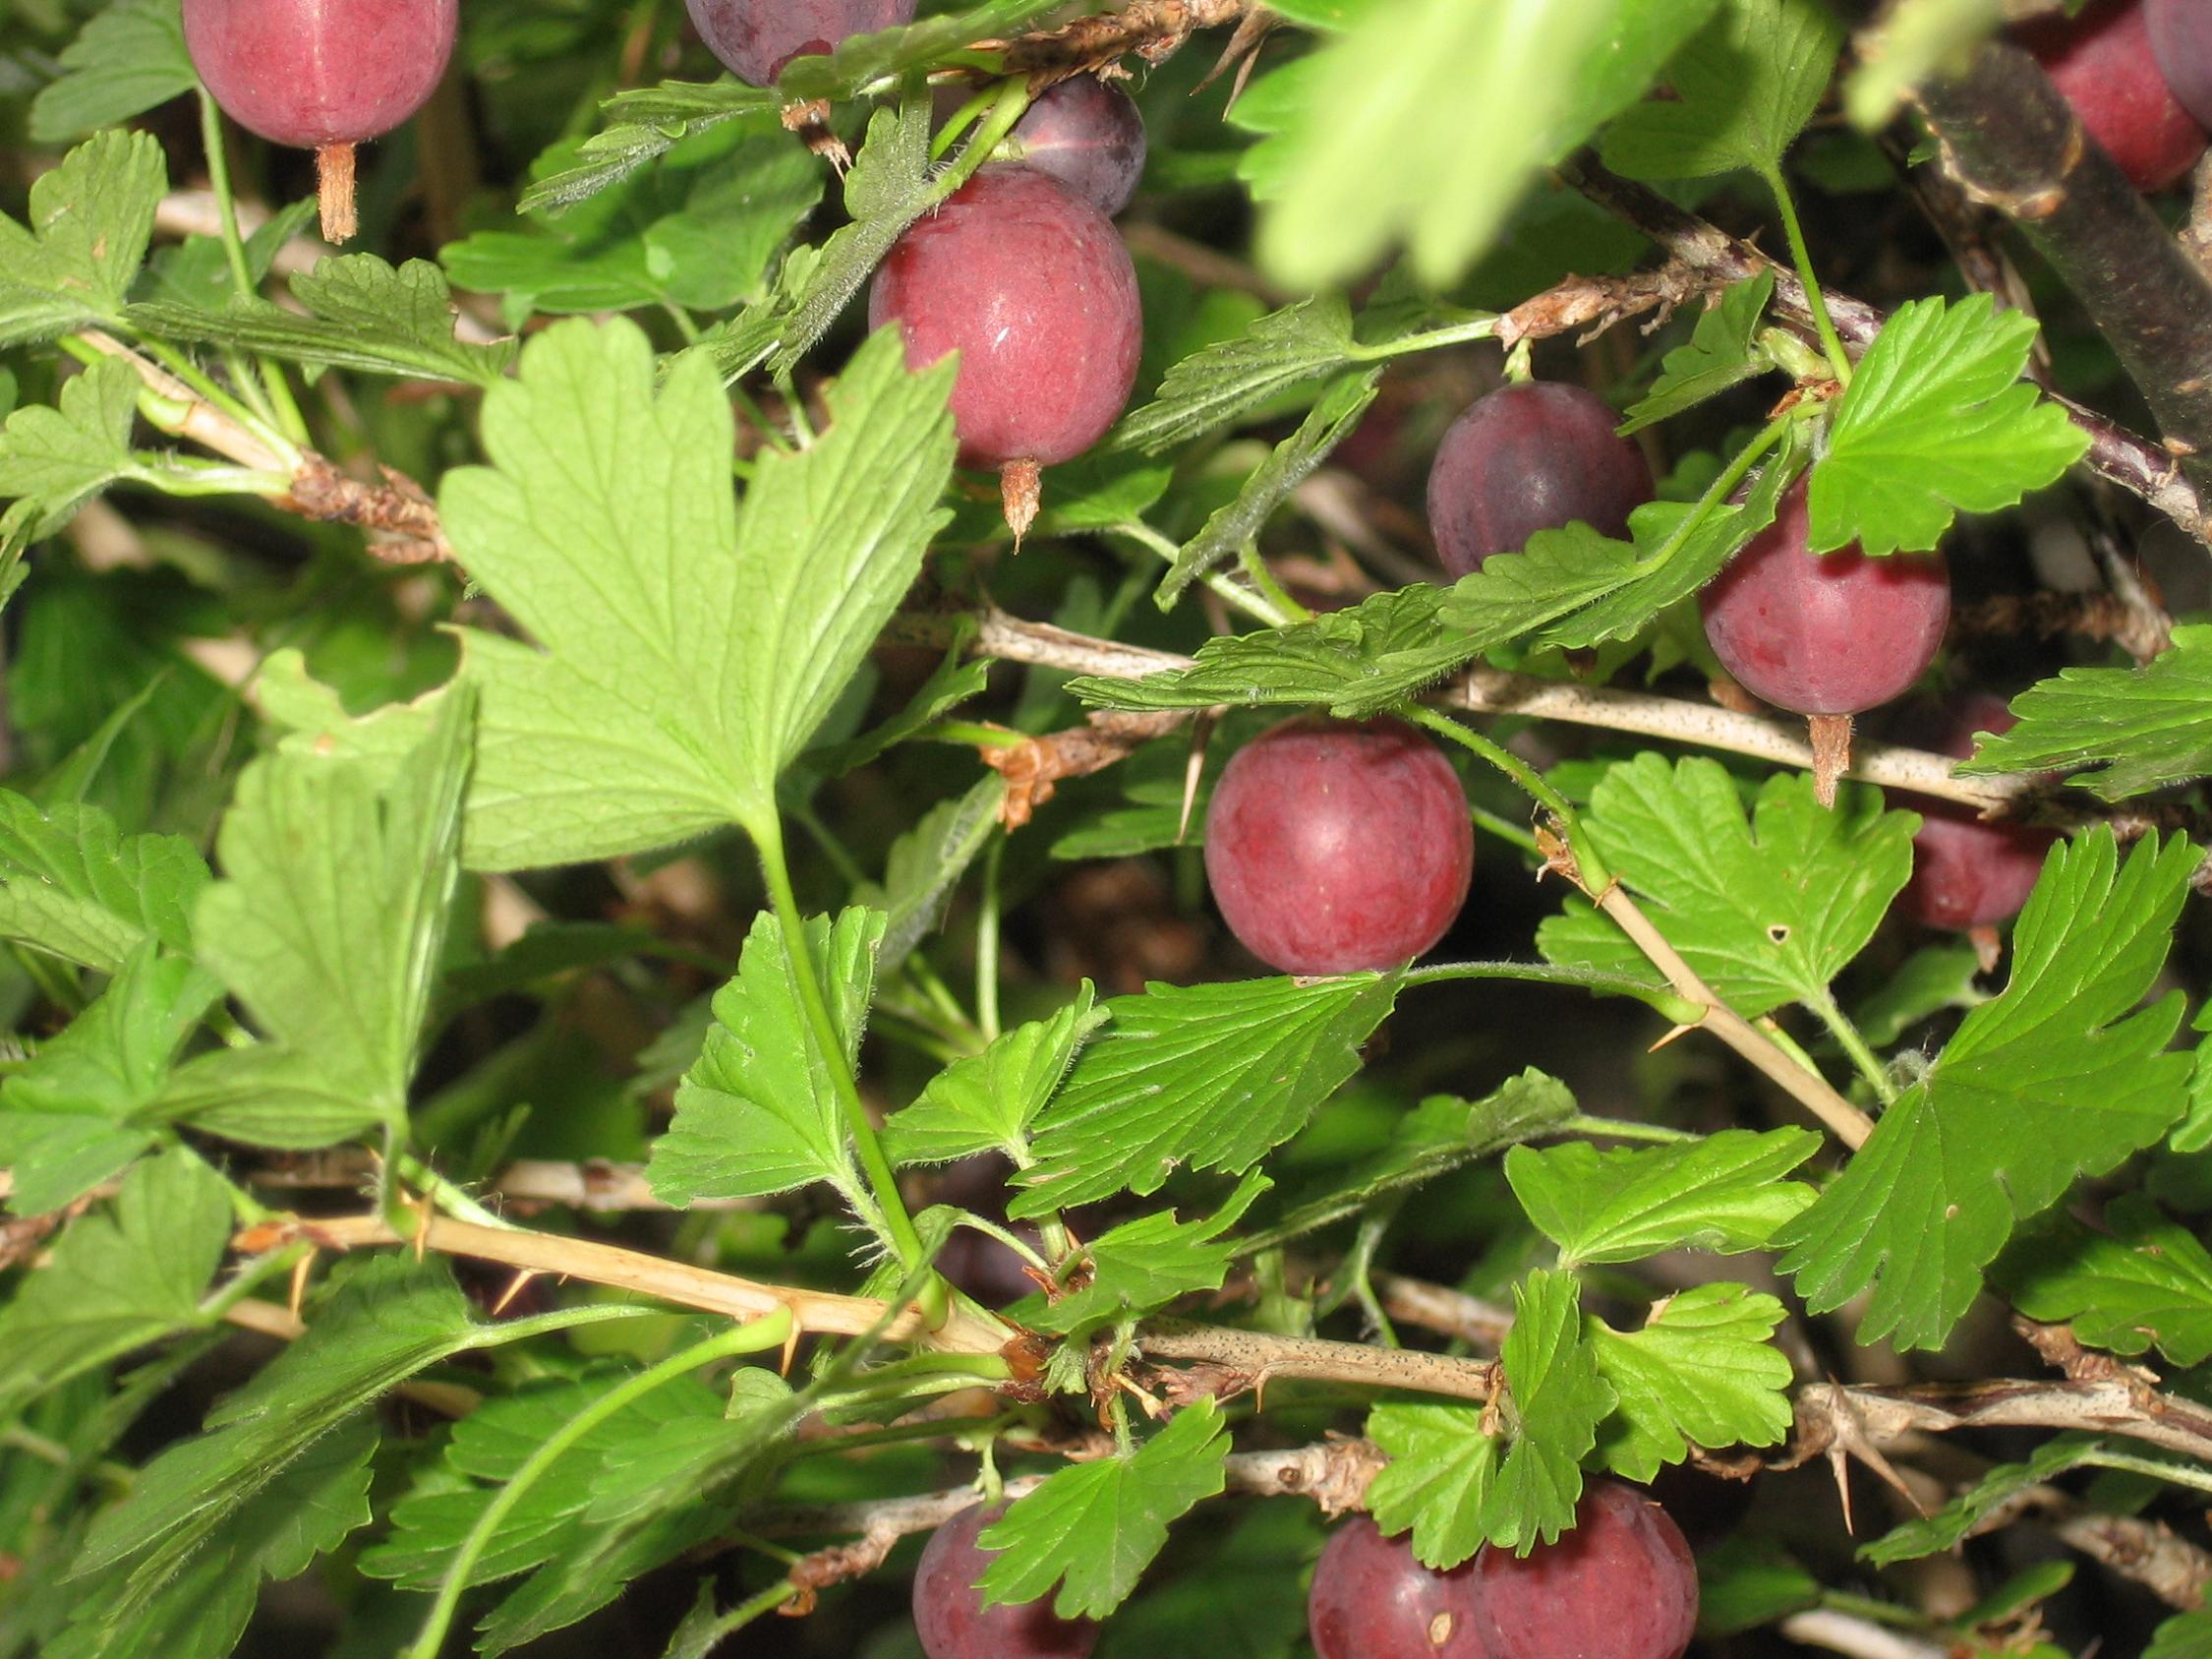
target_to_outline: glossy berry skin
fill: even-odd
[[[744,83],[767,88],[789,60],[800,56],[827,53],[847,36],[901,26],[912,21],[916,0],[685,0],[693,26],[714,55]]]
[[[1252,953],[1278,970],[1300,976],[1391,968],[1428,950],[1449,926],[1467,896],[1473,865],[1472,824],[1464,789],[1443,754],[1422,734],[1395,720],[1354,723],[1305,717],[1277,726],[1240,749],[1225,768],[1212,798],[1206,826],[1205,864],[1214,898],[1231,931]]]
[[[1432,1570],[1416,1560],[1408,1539],[1386,1539],[1371,1519],[1363,1514],[1335,1528],[1315,1567],[1308,1604],[1309,1631],[1318,1659],[1490,1659],[1475,1630],[1471,1562],[1445,1573]]]
[[[1748,544],[1699,596],[1707,638],[1725,668],[1748,691],[1780,708],[1809,716],[1853,715],[1899,696],[1925,671],[1941,645],[1950,607],[1948,571],[1939,555],[1904,554],[1869,559],[1854,544],[1822,556],[1809,553],[1805,487],[1802,481],[1785,494],[1773,523]]]
[[[1573,385],[1530,382],[1511,385],[1481,397],[1453,423],[1438,447],[1427,484],[1427,516],[1440,561],[1453,577],[1465,576],[1496,554],[1518,551],[1533,534],[1581,519],[1608,537],[1623,537],[1632,508],[1653,499],[1653,476],[1640,448],[1613,432],[1619,418],[1601,398]]]
[[[933,213],[920,218],[900,237],[874,277],[868,312],[871,329],[896,320],[903,334],[909,367],[921,368],[957,349],[961,358],[951,402],[962,465],[995,467],[1021,458],[1051,465],[1081,453],[1105,432],[1125,407],[1137,371],[1142,319],[1134,265],[1109,219],[1055,179],[1020,165],[985,166]]]
[[[2206,148],[2206,131],[2177,99],[2160,71],[2143,7],[2134,0],[2098,0],[2076,17],[2040,20],[2019,30],[2016,37],[2035,55],[2083,127],[2112,157],[2139,191],[2155,191],[2177,182]],[[2199,30],[2212,26],[2200,8],[2193,26]]]
[[[1898,900],[1902,913],[1927,926],[1963,931],[2007,921],[2021,910],[2041,873],[2046,856],[2059,837],[2055,831],[2021,824],[1983,822],[1970,807],[1910,794],[1898,796],[1898,803],[1922,814],[1923,825],[1914,838],[1914,874]],[[1976,692],[1953,703],[1941,730],[1927,740],[1936,750],[1963,760],[1973,752],[1975,734],[2007,732],[2017,721],[2001,697]]]
[[[1636,1489],[1607,1479],[1587,1484],[1572,1531],[1521,1558],[1486,1545],[1475,1561],[1476,1625],[1491,1659],[1680,1659],[1693,1636],[1700,1603],[1694,1559],[1681,1533],[1663,1510]]]
[[[442,77],[455,41],[458,0],[183,0],[183,27],[190,57],[212,96],[228,115],[261,137],[281,145],[314,148],[377,138],[402,123],[422,106]]]
[[[1066,1621],[1051,1614],[1049,1601],[983,1608],[981,1592],[974,1587],[995,1556],[976,1547],[977,1536],[1005,1512],[1005,1505],[987,1509],[978,1503],[940,1524],[925,1546],[912,1583],[912,1610],[916,1631],[927,1659],[1087,1659],[1097,1641],[1100,1627],[1091,1620]]]
[[[1148,144],[1141,116],[1128,92],[1091,75],[1079,75],[1056,84],[1034,100],[1009,135],[1020,164],[1054,177],[1109,216],[1119,213],[1134,194],[1144,169]]]
[[[2212,0],[2145,0],[2142,9],[2153,55],[2160,72],[2175,99],[2202,126],[2212,129]]]

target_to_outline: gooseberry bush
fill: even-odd
[[[19,1],[0,22],[0,1656],[869,1655],[869,1659],[1558,1659],[2212,1653],[2212,1062],[2202,779],[2212,772],[2212,191],[2201,165],[2212,16],[2192,0],[952,0]],[[359,218],[346,252],[316,236],[316,150]]]

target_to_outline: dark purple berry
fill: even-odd
[[[850,34],[876,31],[911,22],[917,0],[685,0],[690,19],[712,53],[740,80],[757,87],[769,87],[786,64],[795,57],[828,53]]]
[[[986,1608],[976,1585],[995,1556],[977,1547],[977,1536],[1004,1513],[1005,1505],[987,1509],[978,1503],[940,1524],[925,1546],[912,1583],[912,1610],[916,1631],[927,1659],[1087,1659],[1097,1641],[1099,1627],[1091,1620],[1062,1620],[1051,1613],[1049,1598],[1026,1604],[1004,1604]]]
[[[1471,1563],[1442,1573],[1418,1562],[1408,1540],[1385,1538],[1371,1519],[1363,1514],[1335,1528],[1315,1567],[1308,1603],[1309,1630],[1318,1659],[1489,1659],[1475,1628]]]
[[[1486,1545],[1475,1561],[1476,1623],[1491,1659],[1682,1659],[1694,1632],[1700,1602],[1694,1559],[1681,1533],[1663,1510],[1637,1489],[1607,1479],[1586,1485],[1572,1531],[1523,1557]]]
[[[1427,514],[1440,562],[1453,577],[1465,576],[1496,554],[1518,551],[1535,533],[1582,520],[1608,537],[1624,537],[1630,511],[1653,498],[1653,475],[1639,447],[1614,434],[1617,418],[1608,405],[1586,389],[1563,384],[1531,382],[1507,385],[1479,399],[1454,422],[1437,449],[1427,485]]]
[[[1145,130],[1137,107],[1125,90],[1092,75],[1079,75],[1058,83],[1037,97],[1014,128],[1009,138],[1020,164],[1053,176],[1109,216],[1119,213],[1134,194],[1144,168],[1147,147]]]

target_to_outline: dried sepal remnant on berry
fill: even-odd
[[[354,146],[389,133],[423,106],[445,72],[457,36],[457,0],[185,0],[182,15],[187,48],[203,81],[225,114],[270,142],[318,151],[324,234],[335,243],[354,235]]]

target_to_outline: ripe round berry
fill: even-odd
[[[1407,1540],[1385,1538],[1371,1519],[1363,1514],[1335,1528],[1315,1567],[1309,1596],[1309,1630],[1318,1659],[1490,1659],[1475,1629],[1471,1563],[1441,1573],[1421,1565]]]
[[[1907,689],[1936,656],[1950,614],[1949,576],[1941,556],[1899,554],[1880,559],[1866,558],[1855,544],[1822,556],[1809,553],[1805,487],[1802,480],[1783,496],[1775,522],[1752,540],[1699,596],[1707,638],[1728,673],[1755,695],[1780,708],[1809,716],[1849,716],[1888,701]]]
[[[1694,1561],[1682,1534],[1665,1512],[1637,1489],[1602,1479],[1586,1485],[1572,1531],[1521,1558],[1486,1545],[1475,1561],[1476,1625],[1493,1659],[1680,1659],[1693,1636],[1700,1597]]]
[[[2140,191],[2157,191],[2179,180],[2205,150],[2207,133],[2179,101],[2161,72],[2142,7],[2134,0],[2098,0],[2076,17],[2041,19],[2019,30],[2018,38],[2037,58],[2081,124]],[[2201,33],[2212,23],[2199,8],[2191,27]]]
[[[2144,0],[2143,12],[2154,59],[2172,94],[2199,124],[2212,129],[2212,5],[2205,0]]]
[[[918,220],[900,237],[874,278],[868,309],[871,328],[899,322],[909,365],[919,369],[956,350],[961,355],[951,402],[963,465],[998,466],[1021,459],[1050,465],[1079,454],[1103,434],[1124,408],[1135,381],[1141,340],[1141,316],[1134,265],[1108,218],[1053,178],[1021,166],[985,166],[933,213]]]
[[[1317,975],[1389,968],[1424,953],[1443,935],[1466,898],[1473,865],[1472,824],[1463,787],[1440,751],[1415,729],[1389,719],[1358,724],[1306,716],[1275,727],[1240,750],[1225,768],[1212,798],[1206,826],[1205,864],[1213,894],[1228,927],[1252,954],[1284,973]]]
[[[306,148],[370,140],[392,130],[422,107],[442,77],[456,37],[457,0],[183,0],[183,26],[189,53],[204,83],[222,109],[246,128],[277,144]]]
[[[1914,871],[1898,902],[1903,913],[1926,926],[1962,931],[2001,923],[2018,914],[2039,878],[2049,850],[2060,839],[2056,831],[2017,823],[1984,822],[1972,809],[1958,803],[1901,793],[1896,802],[1923,815],[1922,828],[1914,835]],[[1986,693],[1972,693],[1950,706],[1940,728],[1926,736],[1930,748],[1962,759],[1972,755],[1975,733],[2003,734],[2017,722],[2003,699]]]
[[[1087,1659],[1098,1639],[1099,1626],[1092,1620],[1063,1620],[1052,1614],[1049,1599],[984,1608],[977,1583],[995,1556],[977,1547],[977,1536],[1004,1513],[1006,1506],[973,1505],[939,1525],[925,1546],[913,1579],[911,1598],[914,1625],[926,1659]]]
[[[1572,385],[1530,382],[1507,385],[1479,399],[1454,422],[1437,448],[1427,487],[1427,516],[1441,563],[1453,577],[1468,575],[1495,554],[1517,551],[1537,532],[1581,520],[1609,537],[1625,536],[1630,511],[1653,498],[1653,475],[1639,447],[1614,434],[1617,418],[1602,398]]]
[[[1079,75],[1058,83],[1037,97],[1015,126],[1009,138],[1020,164],[1051,175],[1109,216],[1119,213],[1134,194],[1143,171],[1147,149],[1146,132],[1135,104],[1125,90],[1092,75]]]
[[[827,53],[850,34],[876,31],[911,22],[916,0],[685,0],[693,25],[713,54],[743,82],[756,87],[769,87],[784,66],[794,57]]]

